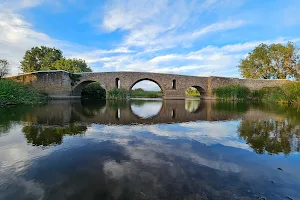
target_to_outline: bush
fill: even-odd
[[[280,87],[265,87],[259,90],[250,91],[250,89],[246,87],[242,86],[234,85],[217,88],[214,91],[214,93],[218,99],[231,100],[247,100],[245,99],[257,100],[262,101],[260,100],[287,104],[300,104],[300,82],[291,82],[286,84],[285,84]]]
[[[106,97],[106,90],[103,88],[102,88],[100,84],[96,82],[92,83],[91,83],[86,86],[83,90],[81,96],[82,94],[82,98],[95,99],[105,99]]]
[[[22,83],[19,83],[11,80],[3,79],[1,80],[0,81],[0,105],[5,106],[5,105],[26,104],[32,104],[43,103],[47,101],[47,96],[38,92],[33,89],[23,85]]]
[[[300,104],[300,82],[289,82],[291,83],[284,84],[282,87],[282,93],[283,93],[281,101],[284,103],[296,103]]]
[[[220,87],[215,89],[214,92],[214,93],[218,99],[229,100],[245,100],[248,98],[249,98],[250,93],[251,93],[249,88],[243,86],[237,85],[230,85],[228,86]]]
[[[111,99],[126,99],[128,96],[128,91],[122,88],[115,88],[109,91],[108,92],[108,98]]]

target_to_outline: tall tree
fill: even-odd
[[[0,60],[0,79],[9,74],[9,62],[7,60],[1,59]]]
[[[299,51],[293,43],[289,42],[285,45],[279,44],[275,44],[267,45],[262,43],[258,46],[251,52],[250,52],[246,58],[241,60],[238,67],[241,73],[242,77],[246,78],[267,79],[300,79],[300,70]]]
[[[27,50],[21,62],[21,70],[24,72],[30,72],[44,70],[54,70],[53,66],[56,61],[63,58],[61,50],[54,48],[47,47],[43,46],[39,47],[34,47],[29,50]]]
[[[91,68],[89,68],[84,60],[78,59],[67,59],[63,58],[61,59],[56,61],[54,65],[53,66],[54,69],[59,70],[63,70],[74,73],[75,72],[90,72],[92,71]]]

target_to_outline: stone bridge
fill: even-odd
[[[83,89],[87,84],[94,82],[98,82],[108,91],[114,88],[122,88],[130,91],[135,84],[144,80],[148,80],[157,84],[160,88],[164,99],[185,99],[185,92],[190,86],[195,88],[201,93],[201,98],[206,99],[214,98],[213,89],[218,87],[235,84],[246,86],[252,90],[260,89],[266,87],[280,86],[284,83],[288,82],[288,80],[273,80],[243,79],[211,76],[207,77],[191,76],[171,74],[136,72],[100,72],[78,73],[71,73],[59,70],[57,71],[41,71],[13,76],[7,78],[21,82],[49,95],[50,97],[57,98],[65,98],[80,97]]]

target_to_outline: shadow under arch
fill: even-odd
[[[130,105],[129,107],[131,112],[133,116],[137,117],[139,119],[150,120],[154,119],[159,116],[162,111],[164,108],[164,101],[155,101],[149,100],[151,101],[139,100],[132,100],[130,101]],[[157,102],[161,102],[161,104],[160,108],[157,113],[156,113],[153,115],[148,116],[150,117],[146,116],[142,116],[137,113],[132,109],[132,105],[142,106],[148,103],[152,102],[150,103]]]
[[[85,80],[83,81],[82,81],[76,84],[73,89],[72,91],[72,95],[75,96],[81,96],[81,94],[83,90],[88,84],[93,83],[98,81],[90,80]],[[98,82],[101,86],[102,88],[106,90],[106,89],[102,84]]]
[[[200,94],[200,98],[196,97],[198,99],[204,99],[206,95],[206,90],[202,87],[197,85],[193,85],[191,86],[187,88],[186,88],[185,92],[188,88],[192,88],[191,87],[196,89]]]
[[[165,91],[163,87],[159,84],[160,83],[156,81],[153,79],[147,78],[144,78],[140,79],[136,81],[130,86],[129,91],[129,95],[130,97],[133,86],[142,81],[149,81],[153,82],[158,85],[160,89],[162,94],[162,99],[165,95]]]

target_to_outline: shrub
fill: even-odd
[[[20,83],[10,80],[5,79],[1,79],[0,82],[0,105],[4,105],[21,104],[33,104],[42,103],[46,102],[47,98],[47,96],[38,92],[33,89],[23,85],[24,84]]]
[[[95,99],[105,99],[106,97],[106,90],[103,88],[102,88],[100,84],[96,82],[92,83],[91,83],[86,86],[83,90],[81,96],[82,94],[82,98]]]
[[[221,87],[215,89],[214,92],[214,93],[218,99],[229,100],[245,100],[248,98],[249,98],[250,93],[250,89],[246,87],[238,85],[231,85],[227,86]]]

